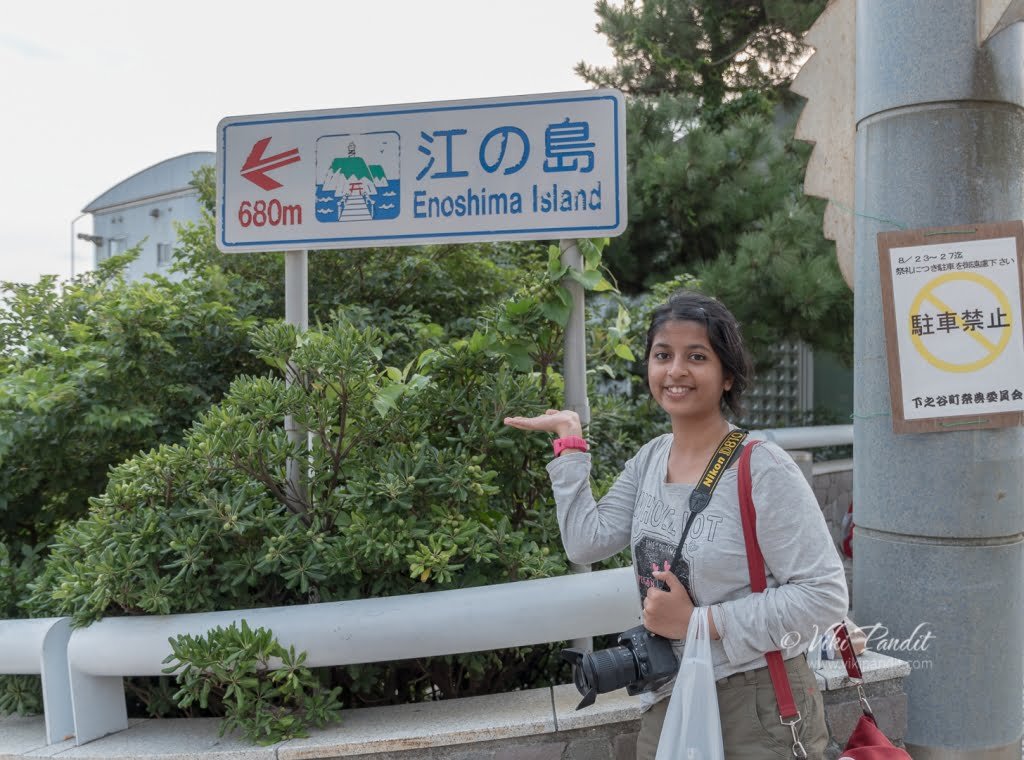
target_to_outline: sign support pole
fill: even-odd
[[[575,411],[578,415],[585,430],[590,422],[590,410],[587,392],[586,363],[585,299],[583,285],[571,279],[565,284],[572,296],[572,307],[564,335],[563,375],[565,390],[565,408]],[[579,272],[583,270],[582,257],[574,239],[560,240],[561,262]],[[571,641],[573,648],[593,650],[593,638],[587,637]],[[571,573],[591,573],[591,566],[570,563]]]
[[[285,251],[285,315],[286,323],[294,326],[301,332],[308,330],[308,250]],[[291,506],[299,512],[305,512],[306,497],[302,473],[303,461],[289,458],[287,465],[287,498]],[[285,417],[285,428],[290,444],[297,445],[305,443],[307,439],[305,431],[298,426],[291,414]],[[290,385],[295,379],[295,369],[290,366],[286,378]]]

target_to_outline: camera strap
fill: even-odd
[[[681,556],[684,544],[694,520],[709,504],[713,493],[724,473],[741,452],[748,430],[736,429],[727,433],[713,455],[689,498],[689,514],[669,569],[674,573],[676,565]]]

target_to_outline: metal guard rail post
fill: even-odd
[[[43,695],[45,727],[47,744],[52,744],[62,741],[74,733],[68,663],[68,645],[71,632],[69,617],[0,621],[0,673],[16,675],[40,675]]]

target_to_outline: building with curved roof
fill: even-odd
[[[93,215],[93,234],[90,238],[96,247],[95,263],[142,243],[141,255],[126,269],[126,278],[139,279],[149,273],[158,273],[168,276],[177,234],[173,224],[200,220],[201,208],[197,190],[189,184],[195,171],[204,166],[213,166],[216,153],[201,151],[180,155],[160,162],[133,175],[104,192],[81,210]]]

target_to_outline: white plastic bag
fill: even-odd
[[[682,659],[667,710],[657,750],[656,760],[724,760],[724,753],[717,695],[712,662],[707,608],[694,608],[688,630]]]

